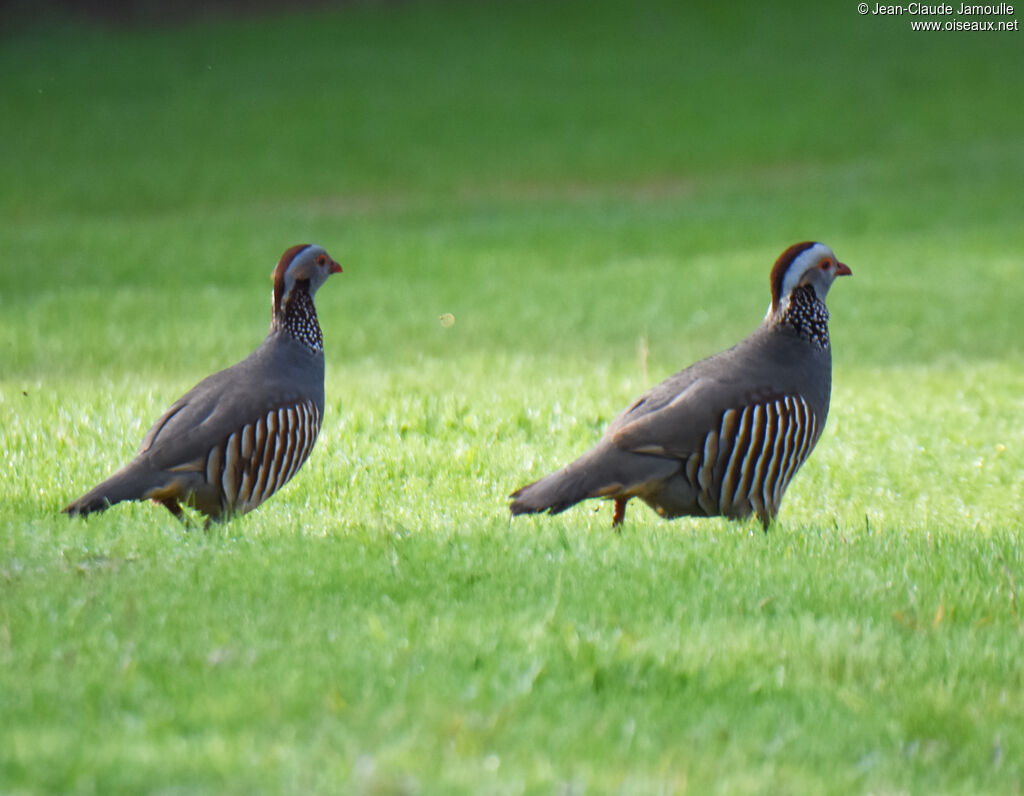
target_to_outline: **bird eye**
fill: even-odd
[[[316,263],[321,266],[324,266],[327,262],[327,258],[325,254],[321,254],[316,257]]]
[[[831,261],[826,259],[819,264],[819,268],[822,270],[828,270],[832,265]]]

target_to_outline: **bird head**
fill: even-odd
[[[310,244],[302,244],[291,247],[284,252],[273,272],[273,309],[275,316],[284,308],[297,285],[303,286],[311,298],[331,274],[343,272],[341,267],[321,246]]]
[[[780,255],[773,267],[770,278],[772,302],[768,312],[769,315],[776,315],[786,310],[793,290],[802,286],[811,286],[822,304],[835,277],[852,274],[851,268],[839,261],[828,246],[819,242],[802,242],[791,246]]]

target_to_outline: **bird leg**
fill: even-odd
[[[177,499],[172,497],[154,497],[152,501],[167,508],[179,521],[185,522],[185,518],[184,513]]]
[[[152,502],[163,506],[169,510],[175,518],[181,522],[186,531],[191,531],[194,525],[192,520],[183,510],[177,498],[170,497],[165,497],[161,498],[152,498]],[[204,530],[208,528],[209,520],[206,526],[204,526]]]
[[[617,532],[621,532],[621,526],[624,520],[626,507],[629,498],[615,498],[614,501],[615,505],[614,510],[612,527]]]

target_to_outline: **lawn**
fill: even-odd
[[[912,33],[908,21],[809,2],[779,8],[614,0],[480,3],[441,0],[111,28],[61,19],[9,29],[0,39],[0,793],[1016,793],[1024,780],[1024,519],[1024,224],[1023,33]],[[638,503],[615,534],[609,505],[589,503],[561,515],[508,519],[506,494],[583,452],[627,401],[672,372],[743,337],[765,312],[770,264],[788,244],[823,239],[854,272],[831,290],[834,385],[828,428],[770,530],[713,519],[664,522]],[[284,248],[304,240],[323,244],[346,269],[317,295],[327,359],[327,410],[317,449],[296,479],[256,512],[205,532],[184,528],[162,508],[135,503],[73,521],[58,510],[129,458],[153,419],[201,377],[246,355],[266,334],[271,269]]]

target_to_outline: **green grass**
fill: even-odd
[[[1024,236],[1019,209],[1024,170],[1021,34],[911,34],[908,22],[810,3],[746,11],[660,2],[469,3],[450,0],[154,29],[104,30],[66,24],[8,32],[0,42],[0,744],[0,792],[1014,793],[1024,778],[1024,675],[1021,667],[1024,503]],[[793,484],[771,534],[717,520],[664,522],[638,504],[614,535],[608,505],[508,522],[505,494],[584,451],[618,410],[653,381],[744,336],[765,311],[769,263],[792,241],[824,239],[854,271],[833,293],[834,409],[819,447]],[[328,362],[326,419],[314,456],[290,485],[255,513],[206,533],[186,531],[164,510],[137,503],[71,522],[58,509],[128,458],[151,421],[198,378],[247,354],[266,332],[270,270],[282,250],[303,239],[323,243],[346,269],[317,296]]]

